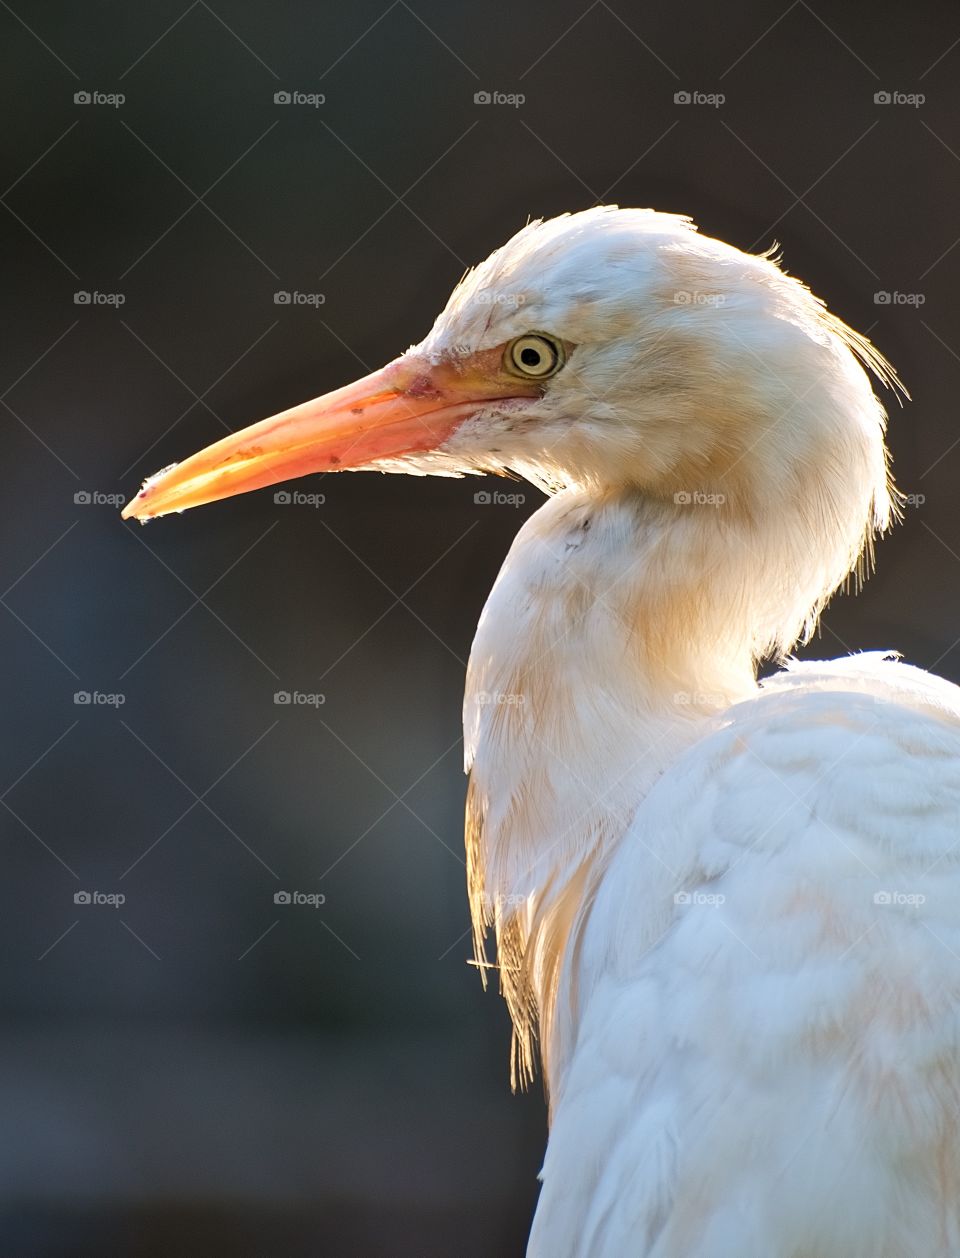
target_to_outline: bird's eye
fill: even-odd
[[[562,344],[559,340],[541,333],[528,333],[517,338],[507,345],[504,356],[504,369],[512,374],[535,379],[545,379],[555,374],[564,364],[565,358]]]

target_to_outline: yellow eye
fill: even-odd
[[[517,338],[507,345],[504,355],[504,369],[511,374],[533,379],[545,379],[555,374],[564,365],[565,357],[562,344],[559,340],[541,333],[528,333]]]

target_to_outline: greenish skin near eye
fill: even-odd
[[[555,338],[541,333],[528,333],[517,338],[508,344],[504,356],[504,367],[509,373],[531,379],[546,379],[555,374],[564,365],[565,357],[562,343]]]

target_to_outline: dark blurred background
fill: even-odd
[[[915,400],[891,416],[896,472],[912,503],[860,599],[838,599],[808,655],[898,646],[911,661],[960,678],[960,518],[957,513],[960,229],[960,14],[947,0],[870,14],[857,4],[467,3],[433,0],[95,3],[0,1],[3,185],[0,224],[4,285],[0,627],[3,662],[0,924],[0,1250],[5,1256],[521,1255],[546,1131],[542,1095],[509,1096],[507,1019],[495,992],[483,993],[470,957],[461,836],[460,693],[473,627],[511,538],[541,497],[528,486],[520,509],[474,502],[482,483],[359,476],[315,478],[289,487],[313,498],[282,502],[269,490],[143,528],[120,523],[117,504],[147,474],[240,426],[364,374],[424,335],[458,277],[527,220],[606,201],[691,213],[707,231],[749,250],[782,241],[786,265],[895,361]],[[325,898],[319,905],[274,902],[278,891]]]

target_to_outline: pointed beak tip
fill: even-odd
[[[143,488],[121,509],[121,519],[126,520],[134,519],[144,524],[155,516],[145,501],[146,495]]]
[[[179,510],[174,506],[163,506],[162,501],[163,495],[158,493],[164,483],[164,479],[175,470],[178,464],[170,464],[143,480],[138,491],[122,508],[121,515],[122,520],[135,519],[142,524],[174,510]]]

